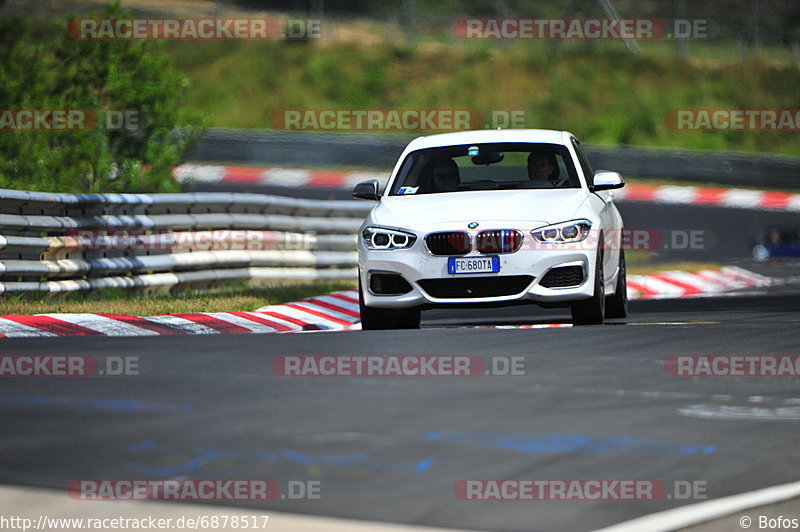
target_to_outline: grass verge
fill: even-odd
[[[264,305],[278,304],[340,290],[356,288],[356,282],[322,282],[287,284],[258,287],[251,287],[241,284],[208,291],[185,289],[170,293],[159,293],[143,297],[134,293],[117,289],[105,290],[94,293],[75,293],[59,295],[17,294],[0,296],[0,315],[20,314],[69,313],[104,313],[146,316],[164,314],[200,312],[253,311]]]
[[[798,139],[791,135],[753,131],[674,130],[666,116],[674,109],[791,109],[796,105],[790,88],[800,83],[800,69],[790,63],[775,65],[758,59],[720,64],[686,62],[644,53],[636,57],[616,49],[594,54],[580,48],[549,47],[546,43],[518,42],[501,49],[484,43],[408,48],[382,42],[369,47],[339,42],[318,46],[269,42],[228,42],[211,43],[169,42],[168,49],[176,67],[190,79],[185,106],[209,112],[213,127],[282,128],[279,110],[328,109],[471,109],[481,111],[486,119],[472,128],[490,126],[493,111],[521,111],[525,127],[568,129],[588,144],[609,145],[621,144],[709,150],[729,150],[797,154]]]
[[[710,262],[677,261],[669,262],[653,262],[651,253],[645,251],[627,250],[625,253],[627,273],[631,275],[645,275],[668,271],[683,271],[692,273],[704,270],[722,268],[725,264]]]

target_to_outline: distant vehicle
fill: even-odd
[[[773,259],[800,258],[800,226],[769,226],[762,231],[756,238],[753,248],[753,258],[758,261],[765,261]]]
[[[605,319],[627,316],[625,258],[620,246],[623,223],[609,190],[625,186],[619,173],[601,170],[593,172],[578,140],[569,132],[545,130],[488,130],[451,133],[417,138],[404,150],[382,195],[377,180],[358,183],[353,192],[354,197],[379,201],[360,227],[358,247],[361,321],[363,329],[418,328],[421,309],[463,306],[495,306],[525,302],[570,308],[574,324],[599,324]]]

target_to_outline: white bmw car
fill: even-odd
[[[622,249],[622,219],[613,201],[613,190],[625,185],[619,173],[601,170],[593,171],[577,139],[570,132],[545,130],[481,130],[418,137],[405,148],[382,194],[377,179],[357,184],[352,195],[377,202],[360,228],[358,241],[361,320],[363,329],[419,328],[421,310],[440,307],[498,306],[530,302],[546,307],[569,307],[575,324],[599,324],[606,318],[619,318],[627,316],[625,261]]]

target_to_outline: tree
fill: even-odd
[[[5,22],[0,30],[0,51],[5,68],[0,71],[0,98],[8,109],[63,109],[88,111],[87,117],[97,116],[97,126],[75,131],[0,131],[0,147],[6,158],[0,162],[0,185],[7,188],[46,189],[62,191],[111,192],[148,192],[177,190],[178,186],[171,177],[171,169],[181,161],[186,150],[202,131],[207,121],[206,117],[188,111],[181,106],[187,79],[172,67],[161,42],[149,40],[81,40],[69,35],[64,24],[49,39],[46,32],[35,33],[27,22],[17,20]],[[99,14],[90,15],[99,18],[130,18],[115,2]]]

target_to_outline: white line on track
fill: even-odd
[[[783,501],[800,496],[800,482],[792,482],[742,494],[707,501],[652,514],[597,530],[596,532],[638,532],[642,531],[655,532],[666,532],[676,530],[765,505]]]

